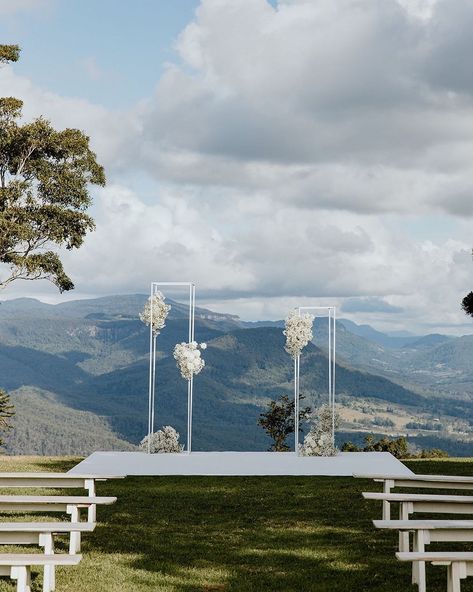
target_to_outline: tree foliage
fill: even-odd
[[[61,292],[75,288],[72,280],[66,275],[58,252],[59,248],[74,249],[80,247],[86,234],[94,228],[94,220],[85,212],[91,203],[88,189],[90,184],[105,185],[104,169],[97,163],[96,156],[89,147],[89,138],[79,129],[55,130],[47,120],[41,117],[29,123],[20,122],[23,101],[13,97],[0,98],[0,263],[4,263],[8,272],[0,278],[0,287],[4,287],[14,280],[21,279],[27,280],[46,279],[55,284]],[[0,46],[0,61],[17,61],[19,53],[18,46]]]
[[[473,292],[469,292],[463,299],[461,305],[464,312],[468,315],[473,316]]]
[[[408,442],[406,437],[402,436],[396,439],[391,439],[385,436],[376,441],[372,434],[365,436],[364,440],[365,446],[360,447],[351,442],[344,443],[341,450],[345,452],[389,452],[395,457],[400,459],[419,458],[445,458],[449,456],[447,452],[438,448],[428,449],[422,449],[419,453],[414,453],[409,450]]]
[[[466,314],[470,316],[473,316],[473,292],[470,291],[462,300],[461,305],[461,307],[465,313]],[[473,256],[473,252],[472,250],[472,254]]]
[[[290,450],[290,448],[286,441],[288,436],[294,433],[295,429],[295,402],[286,395],[282,395],[275,401],[270,402],[265,412],[260,414],[260,418],[258,419],[258,423],[265,431],[270,436],[273,441],[269,450],[271,451],[282,452]],[[313,410],[309,406],[299,410],[299,422],[307,420]],[[302,394],[300,400],[306,398]],[[298,431],[303,431],[300,427]]]
[[[15,62],[19,60],[20,49],[18,45],[0,45],[0,64],[4,64],[10,62]]]
[[[10,400],[8,393],[2,389],[0,389],[0,430],[7,431],[11,429],[12,427],[9,420],[15,415],[14,407]],[[0,438],[0,445],[4,444],[3,438]]]

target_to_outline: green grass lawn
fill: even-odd
[[[381,517],[381,504],[365,502],[361,497],[361,490],[375,488],[372,482],[347,478],[291,477],[212,478],[202,477],[141,477],[98,484],[98,494],[119,496],[115,506],[99,508],[97,529],[83,538],[83,560],[79,566],[58,569],[57,592],[207,592],[216,591],[239,592],[347,592],[416,591],[410,584],[410,566],[394,559],[398,534],[378,532],[372,527],[371,519]],[[0,471],[27,470],[67,471],[78,459],[1,457]],[[473,461],[460,460],[414,461],[407,463],[417,473],[473,474]],[[428,572],[428,591],[446,591],[445,567],[430,568]],[[33,579],[32,592],[41,591],[42,577],[38,572]],[[13,590],[14,586],[3,578],[0,582],[0,592]],[[462,590],[473,590],[473,577],[462,584]],[[57,546],[65,549],[65,541]]]

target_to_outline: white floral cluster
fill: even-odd
[[[153,335],[155,336],[159,335],[160,331],[165,327],[165,322],[171,308],[171,306],[166,304],[164,295],[159,291],[152,296],[150,296],[144,307],[143,311],[139,316],[141,321],[148,325],[148,326],[152,324]]]
[[[295,359],[299,356],[303,348],[312,340],[313,336],[312,327],[314,319],[314,315],[306,314],[300,315],[295,310],[290,313],[285,322],[285,329],[283,333],[286,337],[286,341],[285,350]]]
[[[338,449],[333,445],[333,436],[332,431],[340,426],[340,417],[337,411],[332,419],[332,408],[328,405],[322,405],[317,411],[314,419],[314,423],[305,437],[303,443],[300,447],[300,453],[304,456],[333,456],[338,453]]]
[[[183,451],[183,447],[179,442],[179,433],[171,426],[164,426],[162,429],[150,435],[150,453],[179,453]],[[140,448],[148,452],[148,435],[140,443]]]
[[[182,377],[187,380],[189,380],[195,375],[201,372],[205,365],[205,361],[201,356],[201,351],[198,349],[205,350],[207,346],[205,343],[198,344],[196,341],[188,342],[184,342],[177,344],[174,349],[174,358],[176,359],[177,365]]]

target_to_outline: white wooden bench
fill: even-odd
[[[407,494],[363,492],[363,498],[368,499],[400,503],[399,520],[409,520],[409,515],[416,512],[435,513],[460,514],[473,514],[473,496],[438,495],[432,494]],[[401,532],[399,536],[399,550],[402,552],[409,550],[409,532]]]
[[[65,554],[59,555],[54,554],[50,555],[42,554],[0,554],[0,575],[7,576],[13,579],[17,580],[17,592],[31,592],[30,587],[30,571],[32,566],[54,566],[77,565],[81,559],[81,555],[69,555]]]
[[[124,475],[112,475],[105,474],[101,475],[83,474],[54,473],[40,472],[32,473],[22,472],[0,472],[0,488],[63,488],[86,489],[89,496],[96,497],[96,482],[114,479],[123,479]],[[96,507],[91,505],[88,510],[88,520],[95,523],[96,517]]]
[[[354,474],[354,478],[372,479],[376,482],[383,482],[383,493],[390,493],[392,489],[400,487],[407,488],[451,489],[452,490],[469,490],[473,489],[473,477],[465,476],[431,475],[423,475],[413,474],[408,476],[404,475],[374,475]],[[383,520],[390,520],[390,505],[388,501],[383,501]]]
[[[54,554],[54,543],[53,536],[56,534],[77,534],[78,548],[72,548],[69,544],[69,554],[76,554],[80,549],[80,537],[82,532],[92,532],[95,528],[95,523],[84,522],[80,523],[62,522],[0,522],[0,545],[22,545],[35,544],[44,548],[44,553],[48,555]],[[44,581],[43,592],[49,592],[55,588],[55,571],[54,564],[50,566],[45,566],[44,573]]]
[[[421,553],[411,552],[397,552],[396,557],[401,561],[424,562],[429,562],[435,565],[447,565],[447,592],[461,592],[461,579],[465,579],[468,575],[473,575],[473,553],[469,552],[425,552]]]
[[[80,522],[80,510],[83,508],[88,508],[92,505],[109,505],[116,502],[116,497],[67,496],[8,496],[0,495],[0,513],[7,512],[27,513],[30,512],[60,512],[70,514],[71,518],[71,522],[76,523]],[[70,544],[71,552],[76,552],[80,550],[80,533],[72,531],[70,537]]]
[[[396,530],[400,532],[414,532],[412,551],[414,552],[421,553],[425,551],[425,546],[433,542],[473,542],[473,520],[391,520],[387,521],[381,520],[374,520],[373,523],[376,528],[385,529]],[[412,582],[418,584],[419,592],[425,592],[426,588],[425,569],[425,562],[413,561]],[[405,549],[406,553],[410,549]]]

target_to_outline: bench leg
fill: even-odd
[[[80,552],[81,542],[81,535],[79,531],[69,533],[70,537],[69,554],[76,554]],[[80,509],[76,506],[72,505],[67,507],[67,513],[71,515],[71,522],[80,522]]]
[[[461,592],[461,587],[460,580],[466,578],[466,567],[465,563],[457,562],[452,562],[447,569],[447,592]]]
[[[44,565],[43,586],[43,592],[51,592],[55,590],[55,565]],[[40,545],[44,547],[44,553],[48,555],[53,555],[54,553],[53,537],[52,533],[45,533],[40,536]]]
[[[412,562],[412,583],[418,585],[419,592],[426,592],[426,573],[425,562],[422,561]],[[425,543],[426,543],[424,531],[420,530],[416,530],[414,534],[413,541],[413,552],[425,552]]]
[[[390,520],[390,502],[388,501],[383,501],[382,504],[383,504],[382,515],[383,520]],[[390,480],[385,480],[383,486],[383,493],[388,494],[391,492],[391,487],[395,484]]]
[[[30,568],[26,566],[13,566],[11,569],[11,579],[17,579],[17,592],[31,592],[30,585]]]
[[[399,552],[409,552],[409,531],[399,531]],[[400,514],[399,516],[400,520],[408,520],[409,518],[408,508],[407,504],[400,502]]]
[[[95,482],[94,478],[89,480],[86,480],[85,485],[88,491],[89,497],[95,497],[96,493]],[[94,523],[96,522],[96,504],[89,506],[88,511],[88,516],[87,521]]]

